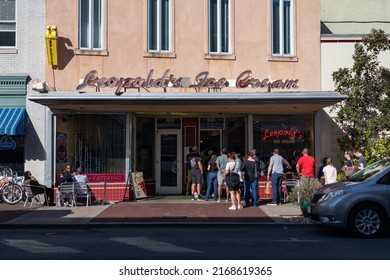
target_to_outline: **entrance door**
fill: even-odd
[[[181,130],[167,130],[161,129],[157,131],[156,164],[156,189],[159,194],[181,194],[182,190],[182,179],[181,160],[182,156],[181,147]]]

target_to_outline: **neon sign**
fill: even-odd
[[[104,87],[116,88],[115,93],[116,95],[120,95],[122,91],[128,88],[166,88],[170,86],[173,88],[185,87],[192,88],[198,88],[219,89],[229,87],[229,82],[225,77],[217,78],[210,76],[209,72],[204,71],[195,76],[195,80],[192,84],[187,82],[189,78],[181,77],[176,77],[172,74],[170,74],[170,70],[168,68],[159,78],[153,78],[154,71],[152,68],[145,78],[140,76],[134,78],[132,77],[99,77],[98,72],[95,70],[90,71],[84,78],[81,84],[80,84],[75,88],[79,91],[87,87],[106,88]],[[235,86],[238,88],[245,88],[250,87],[254,88],[285,89],[294,89],[299,88],[298,84],[299,80],[297,79],[274,80],[253,78],[251,70],[246,70],[239,75],[236,79]]]
[[[275,130],[265,129],[263,135],[263,140],[272,139],[279,139],[279,138],[284,136],[289,138],[292,139],[303,139],[303,135],[301,131],[299,129],[293,128],[288,129]]]

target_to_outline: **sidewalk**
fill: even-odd
[[[85,226],[112,225],[187,224],[266,224],[270,225],[277,224],[308,224],[307,219],[303,218],[300,209],[290,203],[277,206],[268,206],[265,202],[257,207],[250,207],[233,211],[228,209],[230,203],[223,202],[219,203],[212,201],[191,201],[187,199],[181,199],[165,197],[144,200],[120,202],[119,203],[103,205],[99,204],[93,204],[88,207],[81,205],[74,207],[62,207],[62,208],[43,206],[37,204],[33,204],[32,208],[24,208],[22,203],[15,205],[8,205],[4,203],[0,203],[0,224],[2,227],[13,226],[30,226],[35,225],[58,226],[62,225]]]

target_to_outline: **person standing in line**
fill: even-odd
[[[220,150],[220,154],[217,158],[216,162],[218,171],[218,178],[217,176],[218,184],[218,202],[221,202],[222,189],[225,185],[226,191],[226,202],[230,201],[229,200],[229,192],[227,187],[226,189],[225,180],[225,179],[223,175],[228,161],[225,148],[224,148]]]
[[[322,164],[318,169],[317,174],[317,178],[323,185],[325,182],[324,174],[323,170],[326,165],[327,167],[327,157],[325,157],[326,158],[323,158]]]
[[[358,162],[357,166],[358,170],[360,170],[364,169],[367,165],[367,163],[365,158],[362,154],[360,150],[361,149],[355,149],[354,152],[353,151],[355,157],[358,158]]]
[[[348,178],[354,174],[357,170],[357,168],[358,167],[354,166],[353,159],[353,152],[351,151],[346,151],[344,152],[344,156],[346,160],[346,161],[342,169],[346,178]]]
[[[243,188],[244,184],[244,180],[243,175],[241,169],[242,169],[242,165],[243,161],[240,153],[236,152],[233,152],[234,155],[236,159],[235,160],[235,161],[239,167],[238,170],[239,170],[238,172],[240,180],[240,188],[239,190],[241,195],[241,188]]]
[[[274,148],[273,155],[270,159],[270,163],[268,169],[267,176],[267,180],[271,179],[270,178],[270,174],[272,174],[271,180],[273,192],[273,199],[272,203],[270,203],[267,205],[276,206],[281,203],[282,183],[284,171],[284,163],[287,167],[287,168],[291,170],[292,168],[288,161],[283,158],[283,157],[279,155],[279,150]]]
[[[246,205],[246,207],[253,206],[257,206],[258,198],[258,180],[259,174],[257,164],[254,158],[254,151],[250,150],[247,155],[246,159],[244,159],[242,166],[242,171],[244,174],[244,198]]]
[[[238,210],[243,208],[240,203],[241,199],[241,197],[239,189],[239,185],[235,186],[229,185],[229,183],[227,180],[226,185],[227,183],[227,188],[229,191],[232,204],[228,209],[231,210]],[[238,174],[238,173],[240,169],[239,165],[236,161],[236,158],[234,153],[228,153],[230,154],[226,157],[228,158],[228,162],[226,165],[224,173],[224,177],[229,176],[230,173],[234,173]]]
[[[346,160],[345,164],[343,168],[343,169],[354,168],[353,158],[353,154],[352,151],[345,151],[344,154],[344,156]]]
[[[297,162],[296,166],[298,177],[305,176],[303,177],[311,178],[315,178],[316,161],[315,161],[314,157],[310,156],[309,154],[309,150],[308,148],[304,148],[302,152],[302,155]]]
[[[186,156],[186,196],[190,194],[190,191],[192,179],[191,165],[190,161],[192,156],[192,147],[189,148],[189,152]]]
[[[214,201],[217,201],[218,183],[218,178],[217,180],[218,174],[218,170],[216,162],[217,157],[214,153],[210,159],[207,166],[207,172],[208,170],[207,177],[207,189],[205,197],[205,201],[208,201],[210,197],[211,191],[213,187]]]
[[[325,181],[325,185],[337,182],[337,169],[333,166],[331,158],[327,158],[326,164],[327,164],[323,169],[324,177]]]
[[[193,152],[193,156],[190,161],[191,165],[192,179],[192,185],[191,190],[192,196],[192,200],[200,200],[202,199],[201,192],[201,186],[203,182],[203,167],[202,163],[197,147],[192,148]]]

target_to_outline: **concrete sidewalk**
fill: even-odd
[[[171,224],[290,224],[309,224],[308,220],[303,217],[300,209],[290,203],[277,206],[269,206],[265,202],[257,207],[250,207],[233,211],[228,209],[231,204],[225,202],[219,203],[212,201],[191,201],[187,199],[174,199],[164,198],[122,202],[104,205],[94,203],[88,207],[81,205],[74,207],[62,207],[62,208],[43,206],[34,204],[32,208],[24,208],[22,203],[15,205],[7,205],[4,203],[0,203],[0,208],[1,214],[0,223],[3,227],[10,226],[30,226],[34,225],[59,226],[72,226],[122,225]]]

